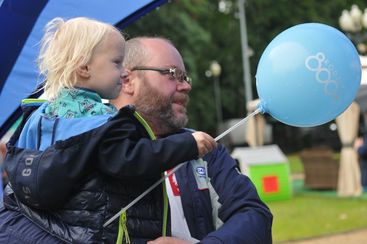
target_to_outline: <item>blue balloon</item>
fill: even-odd
[[[320,125],[334,119],[346,109],[353,101],[360,86],[361,74],[361,65],[359,56],[352,42],[340,31],[327,25],[316,23],[307,23],[294,26],[284,31],[274,38],[266,48],[259,61],[256,77],[256,84],[260,102],[259,107],[263,113],[268,113],[276,119],[288,125],[306,127]]]

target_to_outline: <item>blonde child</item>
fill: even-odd
[[[23,102],[25,112],[22,124],[8,144],[8,154],[5,161],[6,170],[9,175],[9,183],[4,198],[4,207],[0,208],[0,244],[16,237],[19,242],[38,241],[42,240],[48,243],[111,243],[116,241],[118,230],[117,222],[104,228],[104,223],[160,177],[161,173],[183,162],[200,157],[213,149],[216,145],[213,138],[202,132],[176,134],[156,141],[148,125],[132,106],[127,106],[117,111],[114,106],[102,103],[102,99],[113,99],[117,97],[121,89],[125,74],[122,63],[124,58],[124,38],[116,28],[111,25],[87,18],[79,17],[67,21],[57,17],[46,26],[46,32],[42,41],[39,59],[40,75],[46,79],[44,89],[47,99],[44,103],[33,100]],[[148,194],[144,201],[157,201],[157,204],[163,204],[163,199],[151,199]],[[22,234],[19,236],[11,230],[22,228]],[[120,234],[127,229],[123,224],[119,228]],[[54,192],[58,192],[58,198],[52,197]],[[134,208],[127,215],[134,214]],[[61,182],[57,179],[69,179]]]

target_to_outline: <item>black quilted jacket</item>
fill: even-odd
[[[9,176],[9,184],[5,192],[4,201],[5,208],[20,212],[35,224],[66,243],[115,243],[119,226],[117,220],[104,229],[103,224],[122,208],[128,204],[161,177],[161,172],[172,168],[179,163],[196,158],[198,153],[195,141],[190,133],[183,133],[154,141],[150,140],[146,129],[134,115],[134,109],[128,106],[120,110],[118,114],[101,126],[65,140],[57,142],[43,151],[31,149],[22,149],[14,146],[21,128],[15,133],[8,145],[8,153],[5,163],[6,170]],[[143,243],[162,235],[163,188],[159,186],[135,205],[127,211],[127,226],[132,243]],[[21,173],[31,169],[31,177],[26,177]],[[31,166],[28,158],[33,158]]]

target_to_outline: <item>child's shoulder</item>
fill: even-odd
[[[40,99],[30,98],[28,99],[23,99],[21,102],[21,108],[24,114],[30,115],[32,113],[36,110],[43,106],[47,103],[47,100],[43,99]]]
[[[34,98],[29,98],[27,99],[23,99],[21,102],[22,109],[24,107],[39,107],[46,102],[48,101],[44,99]]]

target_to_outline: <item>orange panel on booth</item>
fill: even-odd
[[[239,161],[241,172],[249,177],[255,185],[261,199],[266,202],[267,201],[283,200],[290,199],[292,194],[292,187],[290,177],[290,173],[289,164],[286,157],[277,145],[267,145],[269,146],[253,147],[255,148],[245,147],[238,147],[233,150],[232,156]]]

